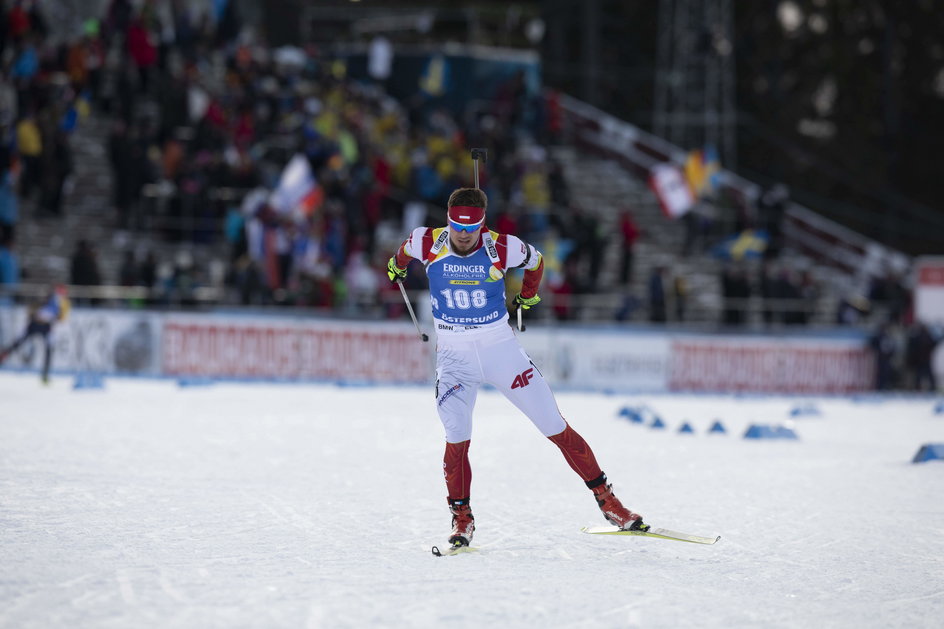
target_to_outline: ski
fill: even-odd
[[[701,536],[660,528],[652,528],[646,531],[632,530],[622,530],[614,526],[594,526],[592,527],[584,527],[580,530],[585,533],[593,534],[614,535],[642,536],[701,544],[710,545],[714,544],[720,540],[720,535],[715,537],[709,537]]]
[[[450,547],[446,547],[444,550],[440,550],[437,546],[432,546],[432,554],[437,557],[450,556],[467,553],[477,552],[479,548],[465,545],[455,545]]]

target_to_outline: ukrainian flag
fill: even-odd
[[[697,149],[689,152],[684,167],[684,173],[688,184],[694,196],[698,198],[713,194],[718,187],[721,169],[718,153],[715,147],[708,144],[704,149]]]

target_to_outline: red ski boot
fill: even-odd
[[[452,533],[449,539],[449,544],[453,546],[470,546],[475,528],[474,523],[474,518],[469,505],[469,498],[456,500],[452,499],[448,499],[450,511],[452,514]]]
[[[621,502],[613,493],[612,485],[606,482],[604,475],[600,484],[591,489],[597,502],[607,521],[623,530],[635,530],[646,531],[650,526],[644,523],[641,515],[635,513],[623,506]]]

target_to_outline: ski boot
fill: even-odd
[[[457,499],[448,499],[450,511],[452,514],[452,532],[448,540],[450,545],[454,547],[459,546],[470,546],[475,528],[474,523],[474,517],[471,511],[468,498],[455,500]]]
[[[612,485],[606,482],[604,475],[600,484],[591,489],[598,504],[606,520],[613,525],[623,530],[630,530],[647,531],[650,527],[642,521],[642,516],[627,509],[613,493]]]

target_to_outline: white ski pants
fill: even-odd
[[[470,439],[472,432],[472,416],[479,388],[484,383],[491,384],[503,394],[534,423],[544,436],[548,437],[562,432],[567,425],[560,413],[550,387],[518,341],[511,327],[501,326],[488,332],[475,331],[467,336],[459,334],[440,335],[437,340],[436,393],[438,412],[445,430],[446,442],[459,443]]]

